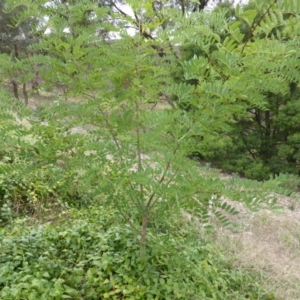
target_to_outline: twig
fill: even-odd
[[[241,53],[241,54],[243,53],[246,46],[250,40],[253,35],[253,33],[263,19],[269,12],[271,8],[277,1],[278,0],[274,0],[274,1],[268,8],[264,14],[262,15],[261,16],[258,21],[256,25],[252,28],[250,28],[250,31],[248,35],[247,39],[242,48]]]

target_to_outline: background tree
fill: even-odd
[[[33,18],[28,19],[20,24],[16,24],[15,21],[18,15],[23,9],[22,7],[18,7],[18,9],[10,12],[5,10],[6,1],[2,1],[0,4],[0,23],[1,27],[0,40],[0,53],[4,54],[2,68],[2,76],[1,81],[7,85],[8,83],[12,84],[14,97],[20,100],[19,91],[19,84],[22,84],[22,90],[25,103],[28,104],[28,95],[26,83],[31,80],[32,88],[35,89],[37,85],[37,71],[33,69],[31,65],[25,72],[20,65],[24,59],[27,59],[31,54],[28,47],[38,41],[38,37],[34,35],[32,29],[38,22],[38,20]],[[28,74],[32,72],[32,76]]]
[[[298,140],[294,134],[300,129],[294,122],[291,129],[289,125],[289,132],[285,131],[285,126],[281,123],[285,113],[298,118],[299,86],[298,66],[299,62],[298,55],[293,50],[298,39],[298,30],[291,36],[295,23],[300,18],[296,6],[286,8],[294,13],[292,17],[290,13],[287,18],[286,9],[269,0],[262,3],[253,1],[245,8],[237,7],[234,17],[229,15],[227,28],[213,26],[204,28],[201,33],[206,37],[200,39],[194,35],[182,46],[183,60],[177,74],[177,81],[192,84],[189,96],[177,98],[180,106],[185,109],[193,109],[203,114],[203,97],[210,90],[214,90],[211,100],[217,106],[216,98],[223,99],[225,106],[233,110],[228,116],[228,128],[220,130],[217,136],[199,140],[199,156],[210,161],[227,170],[238,172],[251,178],[266,179],[272,174],[278,174],[282,172],[290,172],[295,174],[299,173],[299,153]],[[274,57],[266,58],[263,48],[263,42],[270,50]],[[245,92],[252,87],[256,86],[255,96],[246,96]],[[235,79],[238,90],[236,96],[232,84]],[[212,39],[214,33],[219,34],[220,40]],[[220,83],[218,88],[212,88],[211,84],[216,85],[216,81]],[[259,84],[259,78],[264,77],[263,84]],[[188,76],[188,70],[194,72],[192,76]]]
[[[36,41],[36,37],[32,35],[31,27],[35,21],[29,20],[15,27],[15,20],[18,14],[18,11],[8,12],[5,9],[6,0],[0,2],[0,23],[1,27],[0,40],[0,53],[5,53],[9,54],[17,52],[16,56],[26,55],[25,54],[28,46]]]

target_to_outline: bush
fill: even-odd
[[[86,177],[84,169],[96,164],[84,152],[89,149],[90,139],[82,134],[69,134],[73,124],[60,119],[69,112],[70,108],[60,106],[60,116],[56,116],[57,109],[50,106],[41,109],[36,113],[19,106],[19,103],[14,103],[8,99],[3,99],[1,117],[0,135],[2,142],[0,148],[0,225],[5,225],[17,216],[35,216],[44,213],[46,208],[69,205],[79,207],[87,204],[91,198],[85,182],[79,179]],[[95,176],[95,168],[91,176]]]

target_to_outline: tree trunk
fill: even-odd
[[[37,70],[35,73],[35,77],[33,78],[31,82],[32,88],[32,90],[36,90],[38,88],[39,84],[38,80],[39,74],[39,73]]]
[[[148,220],[148,216],[145,214],[143,214],[142,221],[142,230],[141,234],[140,249],[140,255],[144,260],[146,256],[146,246],[147,232]]]
[[[18,92],[18,84],[16,80],[12,79],[11,82],[13,86],[13,89],[14,97],[20,101],[20,100]]]
[[[202,11],[207,5],[209,1],[210,0],[199,0],[199,4],[198,4],[194,7],[193,12],[200,11]]]
[[[26,83],[23,83],[23,90],[24,100],[26,107],[28,104],[28,95],[26,87]]]

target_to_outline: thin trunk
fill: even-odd
[[[23,83],[23,90],[24,100],[26,107],[28,104],[28,95],[26,85],[26,83]]]
[[[19,57],[18,46],[15,44],[14,45],[14,51],[15,57],[18,61]]]
[[[13,86],[13,89],[14,97],[20,101],[20,100],[18,92],[18,84],[16,80],[12,79],[11,82]]]
[[[273,145],[271,138],[271,121],[270,112],[268,111],[267,110],[264,114],[265,129],[262,137],[263,141],[263,147],[261,153],[261,155],[264,161],[268,161],[272,155],[272,153],[274,149],[272,149],[272,143]]]
[[[137,143],[137,152],[138,166],[138,170],[141,171],[142,169],[142,160],[141,147],[140,134],[141,136],[140,127],[140,123],[139,106],[137,102],[136,104],[136,109],[137,127],[136,131]]]
[[[269,139],[271,136],[271,120],[270,111],[266,111],[265,113],[265,117],[266,131],[266,135]]]
[[[184,0],[181,0],[180,3],[182,14],[184,17],[185,13],[185,5]]]
[[[33,78],[31,83],[32,87],[32,90],[36,90],[37,89],[39,85],[38,80],[39,74],[37,70],[35,73],[35,77]]]
[[[142,229],[141,233],[140,250],[140,254],[141,258],[145,259],[146,255],[146,251],[147,235],[148,219],[147,212],[145,212],[142,217]]]

